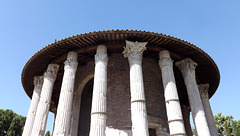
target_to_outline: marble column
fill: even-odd
[[[34,123],[31,136],[44,136],[45,132],[48,115],[50,106],[52,93],[55,80],[56,80],[57,74],[59,67],[59,65],[55,64],[49,64],[47,70],[44,74],[44,78],[42,90],[40,100],[38,106]]]
[[[189,58],[187,58],[185,59],[180,61],[175,64],[182,73],[186,88],[187,88],[188,97],[192,113],[193,119],[197,133],[198,136],[210,136],[210,133],[203,107],[199,92],[198,87],[196,81],[195,73],[195,69],[197,65],[197,63],[196,63]]]
[[[218,133],[216,127],[215,122],[211,108],[209,101],[209,97],[208,93],[209,89],[209,84],[201,84],[199,85],[198,86],[199,90],[203,105],[205,113],[207,120],[208,126],[210,130],[211,136],[218,136]]]
[[[70,132],[70,128],[72,111],[73,96],[74,86],[75,76],[78,64],[77,60],[78,54],[74,52],[69,52],[67,58],[67,60],[63,63],[65,64],[64,68],[64,72],[61,89],[58,106],[56,118],[54,131],[53,136],[68,136]]]
[[[186,135],[183,118],[178,95],[175,79],[173,71],[173,61],[170,57],[170,55],[168,51],[166,50],[159,52],[159,66],[161,70],[162,76],[162,83],[163,81],[165,99],[166,107],[167,114],[169,127],[170,133],[170,135],[178,136],[182,135]]]
[[[98,45],[100,46],[97,46],[97,52],[95,56],[95,67],[94,78],[93,93],[92,100],[91,119],[90,132],[89,136],[105,136],[106,124],[106,110],[107,104],[106,100],[107,90],[107,60],[108,62],[107,54],[107,50],[106,46],[102,45]]]
[[[145,49],[146,51],[146,46],[147,42],[137,42],[126,41],[126,47],[123,52],[125,58],[128,58],[130,66],[130,82],[131,102],[131,110],[132,128],[132,132],[133,136],[148,136],[149,134],[148,129],[148,125],[147,114],[145,98],[144,89],[143,79],[142,68],[142,54]]]
[[[39,101],[42,88],[43,80],[43,76],[35,76],[34,79],[34,83],[33,81],[34,87],[34,88],[31,102],[27,117],[24,128],[22,135],[23,136],[30,136],[32,131],[32,129],[34,122],[35,117],[37,109],[37,108]]]
[[[191,111],[189,106],[183,105],[181,105],[182,112],[183,116],[184,122],[185,127],[187,136],[193,136],[192,131],[191,125],[190,122],[190,111]]]

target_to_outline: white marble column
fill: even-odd
[[[75,76],[78,64],[77,59],[78,56],[77,53],[73,52],[69,52],[67,58],[67,60],[63,63],[65,64],[64,68],[64,72],[61,89],[58,106],[56,118],[54,131],[53,136],[68,136],[70,132],[70,128],[72,111],[73,96],[74,86]]]
[[[170,133],[170,135],[178,136],[182,135],[186,135],[183,118],[181,108],[177,90],[175,79],[173,71],[173,61],[170,57],[170,55],[168,51],[166,50],[159,52],[159,66],[161,70],[162,76],[162,83],[163,81],[165,99],[166,107],[167,114],[169,127]]]
[[[35,76],[34,79],[34,83],[33,81],[34,87],[34,88],[31,102],[27,117],[24,128],[22,135],[23,136],[30,136],[32,131],[32,129],[34,122],[35,117],[37,109],[37,108],[39,101],[42,88],[43,80],[43,76]]]
[[[90,132],[89,136],[105,136],[106,124],[106,110],[107,104],[106,100],[107,90],[107,60],[108,62],[107,54],[107,50],[106,46],[102,45],[99,45],[97,48],[97,52],[95,56],[95,67],[94,78],[93,93],[92,100],[91,119]]]
[[[198,88],[196,81],[195,73],[195,69],[197,65],[197,63],[196,63],[189,58],[187,58],[185,59],[180,61],[175,64],[182,73],[184,79],[185,85],[187,89],[188,97],[192,113],[193,119],[198,136],[210,136],[210,133],[207,122],[200,96]]]
[[[218,136],[218,133],[216,127],[215,122],[211,108],[209,101],[209,97],[208,93],[209,89],[209,84],[201,84],[199,85],[198,86],[199,90],[203,105],[205,113],[207,120],[208,126],[210,130],[211,136]]]
[[[44,78],[42,90],[40,99],[37,110],[33,127],[31,136],[44,136],[45,132],[48,115],[50,106],[51,99],[54,83],[56,79],[58,70],[59,69],[59,65],[55,64],[49,64],[47,70],[44,74]]]
[[[131,101],[131,110],[132,128],[132,132],[133,136],[148,136],[149,134],[148,129],[148,125],[147,114],[145,98],[144,89],[143,79],[142,70],[142,54],[145,49],[146,51],[146,46],[147,42],[137,42],[126,41],[126,47],[123,52],[125,58],[128,58],[130,66],[130,81]]]

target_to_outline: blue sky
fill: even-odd
[[[240,56],[240,48],[239,44],[240,38],[240,0],[234,0],[225,1],[221,0],[201,1],[174,0],[170,1],[162,0],[154,0],[150,1],[138,0],[123,0],[119,1],[107,0],[95,1],[91,0],[85,1],[75,1],[71,0],[67,1],[58,1],[54,0],[50,1],[34,1],[0,0],[0,55],[1,59],[0,80],[0,109],[11,109],[17,113],[26,117],[30,103],[30,100],[25,93],[21,84],[21,73],[24,66],[27,61],[32,55],[45,46],[57,40],[74,35],[93,31],[115,29],[127,29],[153,31],[170,35],[186,40],[198,46],[210,55],[214,60],[218,66],[221,75],[221,79],[219,87],[216,93],[210,100],[214,114],[221,112],[225,115],[233,115],[235,119],[240,119],[240,91],[239,87],[240,81],[240,64],[239,60]],[[50,118],[47,129],[51,130],[53,116],[50,113]]]

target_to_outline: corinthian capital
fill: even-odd
[[[77,53],[73,52],[69,52],[67,58],[68,59],[64,62],[65,66],[64,69],[68,68],[72,68],[76,71],[78,65],[77,58],[78,57]]]
[[[38,94],[40,92],[43,84],[43,76],[35,76],[33,81],[34,87],[34,92],[35,90]]]
[[[134,42],[128,41],[126,39],[126,47],[124,47],[124,52],[123,50],[124,57],[129,59],[130,64],[133,63],[141,63],[142,59],[142,54],[145,49],[146,51],[146,44],[149,42],[137,42],[139,41]]]
[[[149,42],[137,42],[139,41],[134,42],[128,41],[126,39],[126,47],[124,47],[124,49],[123,53],[125,58],[129,57],[129,54],[133,52],[140,52],[142,54],[145,49],[146,51],[146,44]]]
[[[209,99],[208,93],[209,89],[209,84],[208,83],[206,84],[199,84],[198,87],[200,95],[202,99],[205,98],[205,99]]]
[[[166,50],[162,50],[164,51],[159,52],[159,64],[160,68],[164,67],[165,66],[171,66],[172,68],[173,64],[173,61],[170,57],[170,53]]]
[[[49,64],[47,70],[44,74],[44,78],[47,78],[51,80],[55,80],[57,76],[58,68],[59,70],[59,65],[57,64]]]
[[[184,59],[180,61],[176,62],[176,65],[181,72],[182,72],[183,76],[190,75],[194,75],[195,77],[195,69],[197,65],[198,64],[189,58],[185,58],[187,59]]]
[[[34,80],[33,82],[34,86],[41,85],[43,84],[43,76],[36,76],[35,75]]]
[[[106,46],[102,45],[98,45],[97,47],[97,51],[95,57],[95,62],[102,61],[105,63],[107,63],[108,58],[107,55],[107,50]]]

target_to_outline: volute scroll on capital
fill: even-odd
[[[182,73],[184,76],[189,75],[194,75],[195,77],[195,69],[197,65],[198,64],[189,58],[185,58],[187,59],[184,59],[175,63],[175,64]]]
[[[208,83],[206,84],[199,84],[198,87],[201,98],[208,98],[209,100],[208,90],[209,92],[209,84]]]
[[[44,74],[44,78],[47,78],[53,81],[54,80],[56,79],[58,70],[59,69],[59,65],[57,64],[49,64],[47,70]]]

